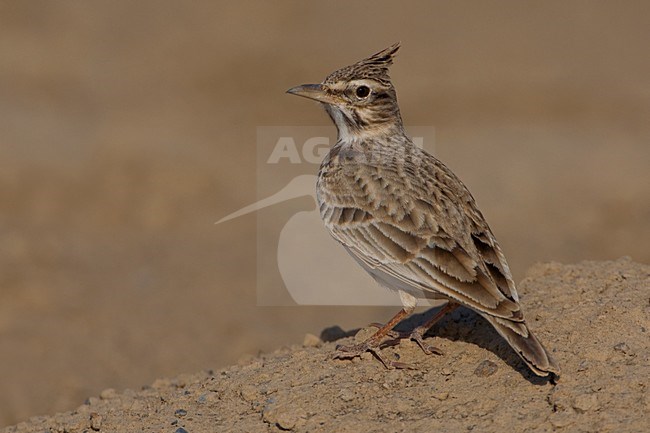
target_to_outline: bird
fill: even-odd
[[[526,323],[512,275],[503,252],[468,188],[443,162],[415,145],[406,134],[394,86],[388,72],[400,47],[399,42],[360,61],[332,72],[320,84],[305,84],[288,89],[287,93],[317,101],[322,105],[337,129],[337,140],[321,163],[316,184],[318,208],[326,229],[379,285],[398,292],[403,308],[383,326],[376,323],[377,331],[362,343],[338,346],[334,358],[351,359],[369,351],[388,368],[401,367],[401,363],[387,360],[380,350],[387,337],[396,337],[395,325],[413,313],[419,299],[439,299],[447,302],[433,317],[413,329],[409,335],[427,354],[440,352],[426,343],[423,336],[437,321],[460,306],[470,308],[486,319],[523,360],[533,373],[542,377],[559,378],[561,369]]]

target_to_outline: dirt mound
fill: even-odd
[[[425,356],[413,342],[405,341],[384,351],[417,368],[410,370],[387,370],[369,355],[353,361],[336,361],[329,358],[336,344],[308,334],[303,346],[285,348],[216,372],[206,372],[159,380],[138,392],[106,390],[74,411],[47,417],[36,417],[1,432],[85,431],[264,432],[284,430],[317,432],[474,431],[490,432],[519,431],[535,432],[556,431],[640,432],[647,428],[646,414],[650,411],[648,380],[650,373],[650,266],[634,263],[628,257],[610,262],[586,262],[576,265],[547,264],[534,266],[520,285],[523,305],[532,328],[553,352],[564,373],[557,384],[535,377],[488,324],[471,311],[461,309],[437,324],[431,341],[446,353],[442,356]],[[328,341],[343,333],[332,327],[321,336]],[[400,326],[411,326],[422,317],[417,316]],[[371,329],[360,331],[359,338]]]

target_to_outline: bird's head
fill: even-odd
[[[387,133],[402,132],[403,128],[395,90],[390,80],[388,69],[392,65],[395,54],[399,48],[399,42],[367,58],[333,72],[321,84],[307,84],[288,89],[288,93],[312,99],[322,103],[338,129],[339,140],[346,140]]]

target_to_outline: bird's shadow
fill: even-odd
[[[534,374],[508,344],[484,318],[470,309],[461,307],[446,315],[427,332],[426,337],[435,337],[442,338],[452,341],[462,341],[473,344],[490,351],[502,359],[514,370],[531,383],[537,385],[544,385],[553,379],[549,377],[540,377]],[[439,308],[433,308],[421,313],[414,314],[400,322],[394,329],[399,332],[405,333],[409,332],[419,325],[423,324],[437,312]],[[321,333],[321,339],[326,342],[336,341],[343,338],[354,336],[360,329],[345,331],[337,326],[324,329]]]

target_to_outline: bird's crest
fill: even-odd
[[[398,42],[389,47],[367,58],[338,70],[329,75],[324,81],[325,84],[332,84],[341,81],[348,81],[354,79],[365,79],[367,78],[376,80],[386,85],[390,85],[390,78],[388,72],[389,68],[392,64],[396,53],[400,47],[400,43]]]

